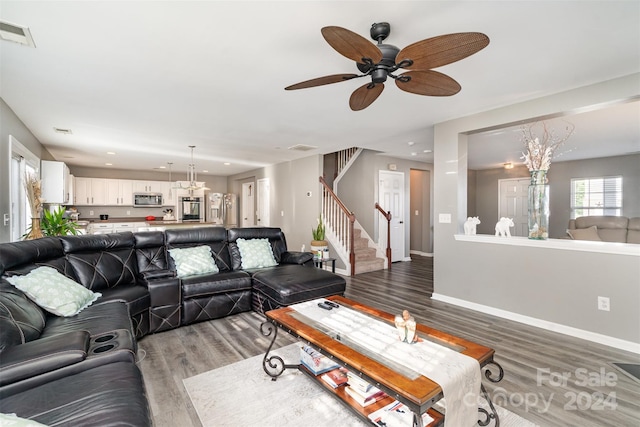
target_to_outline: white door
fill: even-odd
[[[503,179],[499,180],[499,200],[498,217],[496,221],[502,217],[512,218],[515,226],[510,231],[513,236],[528,236],[528,186],[530,182],[529,178],[517,179]]]
[[[241,208],[242,212],[242,216],[241,227],[250,227],[255,225],[255,184],[252,182],[242,183],[242,203]]]
[[[404,207],[404,173],[400,172],[383,171],[379,171],[379,193],[378,202],[384,211],[390,211],[392,216],[390,224],[390,236],[392,256],[392,262],[401,261],[404,259],[405,244],[405,233],[404,220],[405,216]],[[387,248],[387,221],[380,213],[376,212],[378,216],[379,226],[379,244],[383,251]]]
[[[268,177],[257,181],[257,201],[258,205],[257,214],[257,226],[263,226],[268,227],[270,224],[270,186]]]

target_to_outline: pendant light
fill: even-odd
[[[195,165],[193,151],[195,147],[194,145],[187,146],[191,149],[191,163],[189,164],[188,173],[187,179],[189,183],[187,187],[179,186],[179,188],[188,190],[191,192],[195,190],[210,190],[203,184],[199,185],[197,182],[197,174],[195,169]]]

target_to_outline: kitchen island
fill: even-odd
[[[216,226],[221,227],[222,225],[211,222],[197,222],[173,220],[164,220],[160,219],[148,221],[143,217],[118,217],[105,220],[95,219],[86,219],[78,221],[80,232],[82,234],[104,234],[125,231],[139,232],[144,231],[163,231],[168,229],[183,228],[210,227]]]

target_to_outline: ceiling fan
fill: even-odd
[[[412,44],[401,50],[395,46],[381,43],[390,35],[390,23],[372,23],[370,34],[372,39],[377,41],[377,46],[363,37],[347,29],[335,26],[323,27],[321,32],[326,41],[339,53],[355,62],[360,74],[334,74],[305,81],[286,87],[285,90],[295,90],[336,83],[371,75],[371,81],[352,92],[349,103],[351,110],[356,111],[365,109],[377,99],[384,89],[384,82],[390,77],[395,80],[396,85],[403,91],[426,96],[450,96],[459,92],[462,88],[453,78],[432,69],[461,60],[481,50],[489,44],[489,39],[484,33],[470,32],[448,34],[426,39]],[[398,75],[393,73],[402,68],[410,70]]]

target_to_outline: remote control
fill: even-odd
[[[318,306],[323,309],[327,310],[331,310],[332,308],[332,307],[323,302],[319,303],[318,302]]]
[[[331,307],[335,308],[339,308],[340,306],[338,304],[331,301],[326,301],[323,303]]]

